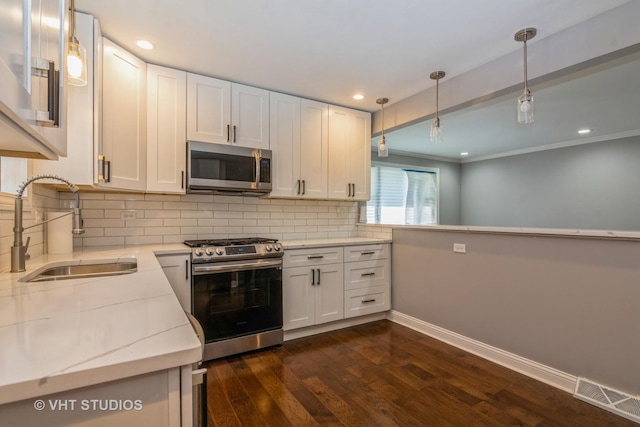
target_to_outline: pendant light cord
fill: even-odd
[[[524,67],[524,88],[525,92],[528,92],[527,71],[527,34],[525,30],[523,43],[524,45],[523,55]]]

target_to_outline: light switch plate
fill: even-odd
[[[454,243],[453,246],[453,251],[457,253],[466,253],[466,244],[456,243]]]

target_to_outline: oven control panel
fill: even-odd
[[[238,246],[226,247],[224,252],[228,255],[252,254],[256,254],[256,248],[252,245],[253,246]]]
[[[228,260],[239,260],[244,258],[283,257],[283,250],[282,245],[278,242],[273,243],[245,245],[221,246],[201,246],[192,249],[192,261],[196,263],[218,262]]]

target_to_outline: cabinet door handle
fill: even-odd
[[[99,153],[98,158],[98,181],[101,182],[105,182],[105,169],[106,167],[105,162],[106,160],[104,155]]]
[[[352,184],[348,183],[348,197],[351,197],[351,185]]]
[[[34,58],[34,75],[47,78],[47,111],[36,111],[36,120],[38,124],[50,127],[59,127],[59,93],[60,87],[59,83],[60,75],[59,70],[55,70],[55,62],[39,58]]]
[[[311,256],[307,256],[308,261],[309,260],[314,259],[321,259],[325,257],[322,255],[313,255]]]
[[[233,128],[233,142],[236,143],[237,129],[236,125],[234,125]]]
[[[352,197],[355,197],[355,183],[350,184],[352,185]]]
[[[185,171],[181,171],[181,189],[184,189],[185,187]]]
[[[317,270],[317,280],[316,285],[320,285],[320,281],[321,273],[319,267]]]
[[[185,280],[188,280],[189,278],[189,261],[187,260],[185,260]]]
[[[360,254],[364,256],[367,255],[371,255],[375,254],[375,251],[369,251],[365,252],[363,252]]]
[[[110,161],[106,161],[105,163],[106,167],[106,177],[105,182],[109,183],[111,180],[111,163]]]
[[[315,269],[311,269],[312,275],[312,286],[315,286]]]
[[[366,273],[361,273],[361,277],[374,276],[375,274],[375,272],[370,272]]]
[[[301,191],[301,180],[297,180],[297,195],[300,195]]]
[[[370,299],[365,299],[361,301],[363,304],[368,303],[374,302],[377,300],[374,298],[368,298]]]
[[[227,142],[230,142],[230,124],[227,124]]]
[[[306,191],[306,184],[305,180],[302,180],[302,195],[305,195]]]

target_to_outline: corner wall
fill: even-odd
[[[394,229],[392,259],[392,304],[395,311],[578,377],[585,377],[610,387],[634,394],[640,393],[640,371],[637,366],[640,355],[640,342],[637,338],[640,321],[640,242],[441,231]],[[466,254],[453,253],[453,243],[466,243]]]

